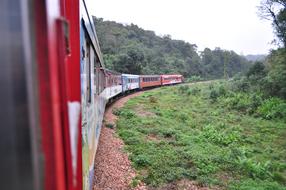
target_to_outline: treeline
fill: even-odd
[[[110,21],[105,21],[101,18],[93,17],[96,27],[97,34],[103,55],[105,64],[107,68],[121,72],[139,74],[149,74],[178,73],[182,74],[186,77],[198,76],[207,79],[211,79],[227,77],[231,77],[240,72],[245,73],[249,67],[251,62],[248,61],[243,57],[232,51],[223,50],[219,48],[212,50],[207,48],[202,52],[198,52],[196,44],[192,44],[179,40],[174,40],[168,35],[162,37],[158,36],[152,31],[144,30],[136,25],[125,25]]]
[[[272,50],[263,62],[257,62],[251,66],[244,77],[240,78],[237,82],[237,87],[242,91],[252,92],[252,94],[258,94],[265,98],[276,97],[286,99],[286,4],[284,0],[261,0],[261,3],[259,7],[259,13],[261,17],[265,19],[272,20],[272,24],[274,32],[276,35],[276,39],[273,40],[279,47],[278,49]],[[270,110],[274,110],[273,106],[278,105],[277,101],[273,101],[269,107]],[[280,110],[285,112],[285,106]]]
[[[280,48],[276,50],[272,50],[270,54],[269,54],[264,62],[255,62],[249,69],[244,76],[237,80],[237,84],[238,88],[242,91],[247,92],[257,93],[262,95],[267,98],[268,97],[279,97],[286,100],[286,52],[285,48]]]

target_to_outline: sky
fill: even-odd
[[[171,35],[172,39],[183,40],[198,46],[198,50],[200,51],[207,47],[213,49],[217,47],[228,50],[233,50],[239,54],[267,54],[271,48],[276,48],[270,43],[274,38],[271,22],[266,20],[261,20],[257,14],[260,0],[90,0],[89,8],[91,12],[90,14],[108,20],[114,21],[125,24],[129,24],[133,23],[146,30],[153,30],[158,36]]]

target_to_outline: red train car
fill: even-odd
[[[140,89],[148,87],[153,87],[162,85],[161,84],[161,79],[160,75],[140,75]]]
[[[181,75],[161,75],[161,85],[169,85],[173,84],[182,83],[183,81],[183,76]]]

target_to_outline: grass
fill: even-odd
[[[286,123],[284,119],[268,120],[258,115],[252,114],[239,109],[235,109],[228,105],[228,100],[225,96],[227,90],[222,90],[220,82],[216,82],[212,84],[197,84],[190,86],[178,86],[166,87],[146,92],[139,96],[128,101],[125,106],[115,112],[119,116],[117,133],[125,141],[125,148],[128,153],[134,167],[138,171],[138,175],[134,181],[141,180],[150,186],[156,187],[183,179],[195,180],[201,185],[210,187],[214,186],[224,189],[266,189],[286,189]],[[144,116],[136,114],[136,109],[139,105],[147,112],[153,113],[153,115]],[[212,91],[218,86],[217,95]]]

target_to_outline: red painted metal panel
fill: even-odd
[[[70,54],[66,58],[67,82],[67,96],[69,102],[76,102],[81,103],[81,97],[80,90],[81,92],[80,79],[80,26],[79,9],[80,11],[79,4],[79,0],[65,0],[64,8],[64,15],[69,23],[69,31],[68,42],[70,50]],[[81,141],[82,143],[81,128],[81,114],[77,125],[78,129],[78,134],[77,139],[69,139],[77,142],[77,151],[76,174],[73,174],[72,167],[67,170],[72,174],[72,178],[69,178],[69,189],[77,190],[82,189],[82,148]],[[70,157],[68,158],[72,160],[74,158]],[[72,147],[67,147],[70,148]]]
[[[39,91],[40,111],[40,123],[42,135],[42,146],[44,157],[44,185],[45,189],[63,190],[66,189],[66,178],[64,156],[62,121],[62,114],[60,84],[59,64],[63,61],[58,51],[59,43],[57,33],[58,32],[57,19],[60,18],[60,9],[58,0],[52,0],[48,1],[35,1],[36,23],[36,58],[38,65]]]

